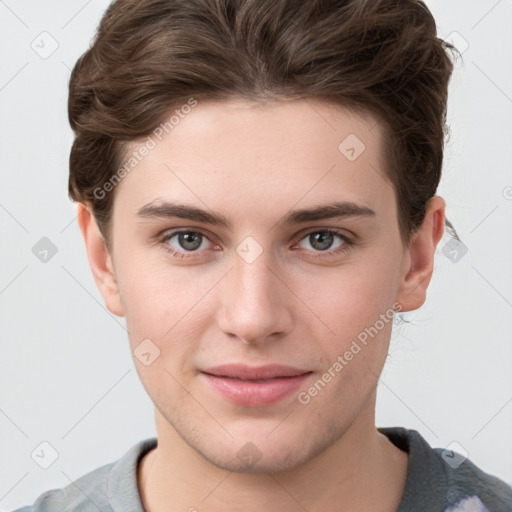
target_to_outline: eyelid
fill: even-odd
[[[357,236],[351,232],[340,228],[335,228],[319,226],[316,226],[311,228],[306,228],[300,231],[293,237],[297,242],[300,241],[307,236],[313,233],[322,232],[329,232],[331,233],[347,239],[353,238],[357,240]],[[156,240],[167,240],[180,233],[199,233],[213,243],[212,237],[201,228],[191,227],[192,228],[183,227],[178,228],[172,228],[164,231],[156,236]]]
[[[323,226],[315,226],[312,228],[306,228],[302,230],[295,236],[297,240],[301,240],[307,236],[313,233],[320,232],[329,232],[333,234],[337,235],[345,239],[355,241],[358,237],[352,232],[342,228],[338,228]]]

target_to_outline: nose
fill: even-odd
[[[234,256],[233,267],[224,280],[220,289],[221,298],[217,316],[217,321],[219,328],[230,336],[234,336],[246,344],[251,345],[259,345],[278,338],[291,330],[293,324],[293,320],[291,308],[293,296],[283,283],[276,266],[264,252],[255,261],[248,263],[237,255]]]

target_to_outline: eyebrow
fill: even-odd
[[[347,201],[338,201],[329,204],[303,209],[292,210],[277,222],[278,226],[285,227],[308,222],[336,218],[361,217],[376,217],[375,211],[366,206]],[[225,227],[231,230],[232,225],[229,219],[221,214],[201,209],[193,206],[171,202],[152,202],[145,205],[138,210],[137,216],[143,218],[165,219],[176,218],[185,219],[211,225]]]

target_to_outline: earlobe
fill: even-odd
[[[401,280],[397,295],[397,300],[402,306],[401,311],[409,311],[417,309],[425,303],[427,289],[432,277],[435,252],[437,246],[443,234],[445,218],[445,202],[440,196],[434,196],[428,201],[424,220],[419,228],[412,234],[409,246],[406,250]]]
[[[124,316],[117,282],[111,256],[108,251],[104,238],[100,231],[90,205],[79,202],[77,212],[78,223],[85,243],[88,259],[95,282],[105,303],[106,308],[112,313],[118,316]]]

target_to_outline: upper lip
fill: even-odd
[[[268,379],[280,377],[292,377],[308,373],[311,371],[289,366],[272,364],[256,367],[239,364],[227,364],[208,368],[202,371],[206,373],[221,377],[237,378],[242,379]]]

